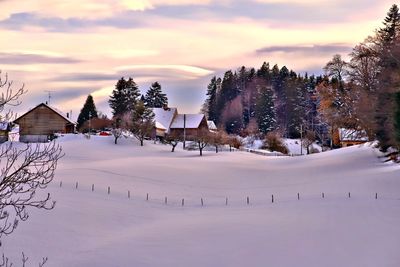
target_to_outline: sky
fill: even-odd
[[[48,100],[50,90],[50,104],[65,112],[72,112],[72,118],[76,119],[88,94],[92,94],[98,110],[110,116],[111,110],[108,105],[108,99],[118,79],[122,77],[132,77],[143,93],[157,80],[169,99],[170,106],[177,107],[181,113],[198,113],[206,96],[206,87],[213,75],[222,76],[225,71],[243,66],[259,68],[264,61],[281,66],[285,65],[298,73],[321,74],[323,67],[336,53],[346,57],[353,47],[382,26],[382,22],[393,1],[381,0],[321,0],[196,0],[0,0],[0,32],[2,39],[0,43],[0,68],[3,78],[6,72],[15,89],[23,85],[29,91],[20,99],[22,103],[13,109],[20,115],[37,105]]]

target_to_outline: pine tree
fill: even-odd
[[[221,84],[221,80],[219,77],[218,80],[215,76],[211,79],[210,83],[207,88],[207,98],[205,104],[207,116],[208,120],[211,120],[217,123],[219,120],[219,115],[217,112],[217,95],[220,82]]]
[[[131,112],[134,108],[140,96],[140,92],[138,87],[131,77],[127,81],[122,77],[116,84],[111,96],[110,95],[109,104],[112,110],[113,116],[122,116],[126,113]]]
[[[149,89],[146,94],[144,98],[144,102],[147,107],[154,108],[161,108],[165,106],[168,106],[168,99],[166,95],[167,94],[162,93],[161,85],[157,82],[154,82]]]
[[[395,137],[397,145],[397,149],[400,150],[400,92],[397,92],[396,95],[396,109],[394,121],[395,125]]]
[[[141,146],[143,146],[143,144],[145,137],[150,137],[155,129],[154,126],[154,118],[155,116],[151,108],[147,107],[142,101],[138,101],[133,111],[132,112],[132,128],[131,130],[133,134],[140,142]]]
[[[265,134],[275,129],[276,121],[275,116],[274,97],[274,93],[271,86],[264,85],[258,85],[259,95],[256,107],[256,117],[258,125],[260,131]]]
[[[94,103],[93,97],[90,95],[88,95],[83,107],[80,112],[77,122],[78,122],[77,128],[79,129],[84,123],[84,122],[89,120],[90,119],[99,117],[98,116],[98,115],[96,107]]]
[[[400,15],[397,5],[393,5],[390,9],[383,23],[384,27],[378,30],[377,35],[379,50],[379,64],[380,71],[378,75],[378,79],[379,83],[377,95],[376,116],[375,115],[377,129],[376,134],[378,140],[383,151],[386,151],[390,146],[394,146],[396,142],[393,129],[394,125],[395,99],[395,93],[399,87],[398,83],[399,83],[396,73],[400,73],[400,56],[398,52],[400,44]]]

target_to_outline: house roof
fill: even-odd
[[[157,121],[155,123],[155,127],[158,129],[163,130],[167,130],[167,128],[163,125]]]
[[[358,130],[342,128],[339,128],[339,135],[340,141],[360,141],[365,142],[369,141],[368,137],[365,130]]]
[[[200,125],[203,119],[205,119],[205,118],[204,114],[185,114],[185,115],[181,114],[176,116],[171,126],[171,128],[184,128],[184,124],[186,128],[198,128]],[[186,115],[186,119],[185,124],[184,122],[184,118]]]
[[[77,123],[75,122],[69,118],[62,112],[56,108],[48,105],[44,103],[41,103],[32,109],[22,115],[13,121],[16,123],[18,123],[18,119],[19,120],[27,114],[39,107],[42,106],[44,106],[48,108],[60,116],[68,122],[68,123],[76,125],[75,124]]]
[[[209,130],[217,130],[217,128],[214,122],[215,121],[209,120],[207,122]]]
[[[177,110],[176,108],[166,108],[168,109],[160,108],[153,108],[153,112],[155,115],[156,128],[168,130],[170,127],[172,123]]]

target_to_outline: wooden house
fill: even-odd
[[[154,108],[153,111],[155,115],[155,133],[156,137],[163,138],[168,134],[170,133],[170,128],[173,121],[177,115],[177,109],[175,108],[169,108],[165,107],[163,108]]]
[[[206,118],[204,114],[178,114],[171,125],[170,130],[171,134],[183,137],[184,135],[186,140],[194,140],[198,135],[201,130],[208,130],[208,124]]]
[[[153,111],[155,115],[155,127],[156,137],[163,138],[169,134],[176,136],[180,136],[183,140],[184,134],[187,140],[193,140],[197,135],[200,131],[204,129],[209,130],[209,125],[204,114],[179,114],[176,108],[171,108],[165,107],[163,108],[154,108]]]
[[[14,121],[14,123],[18,124],[20,132],[19,133],[21,142],[47,142],[52,135],[56,133],[72,133],[75,131],[76,123],[73,121],[66,115],[55,108],[43,103],[42,103],[37,106],[21,116]]]
[[[338,137],[340,144],[341,147],[345,147],[362,144],[368,142],[369,140],[367,135],[365,131],[363,130],[358,130],[342,128],[338,128]]]

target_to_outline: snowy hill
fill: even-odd
[[[17,262],[23,250],[33,264],[42,257],[49,256],[48,266],[317,266],[400,266],[400,170],[399,166],[381,163],[370,146],[353,147],[302,157],[265,157],[243,152],[229,152],[215,153],[208,150],[203,157],[198,157],[198,152],[178,150],[171,154],[169,146],[147,143],[142,148],[133,140],[121,140],[120,144],[114,146],[112,137],[95,137],[89,140],[79,136],[65,136],[59,140],[66,155],[60,162],[55,181],[48,189],[58,204],[53,211],[31,211],[29,220],[20,224],[15,233],[5,238],[3,252]],[[271,204],[272,193],[275,200]]]

